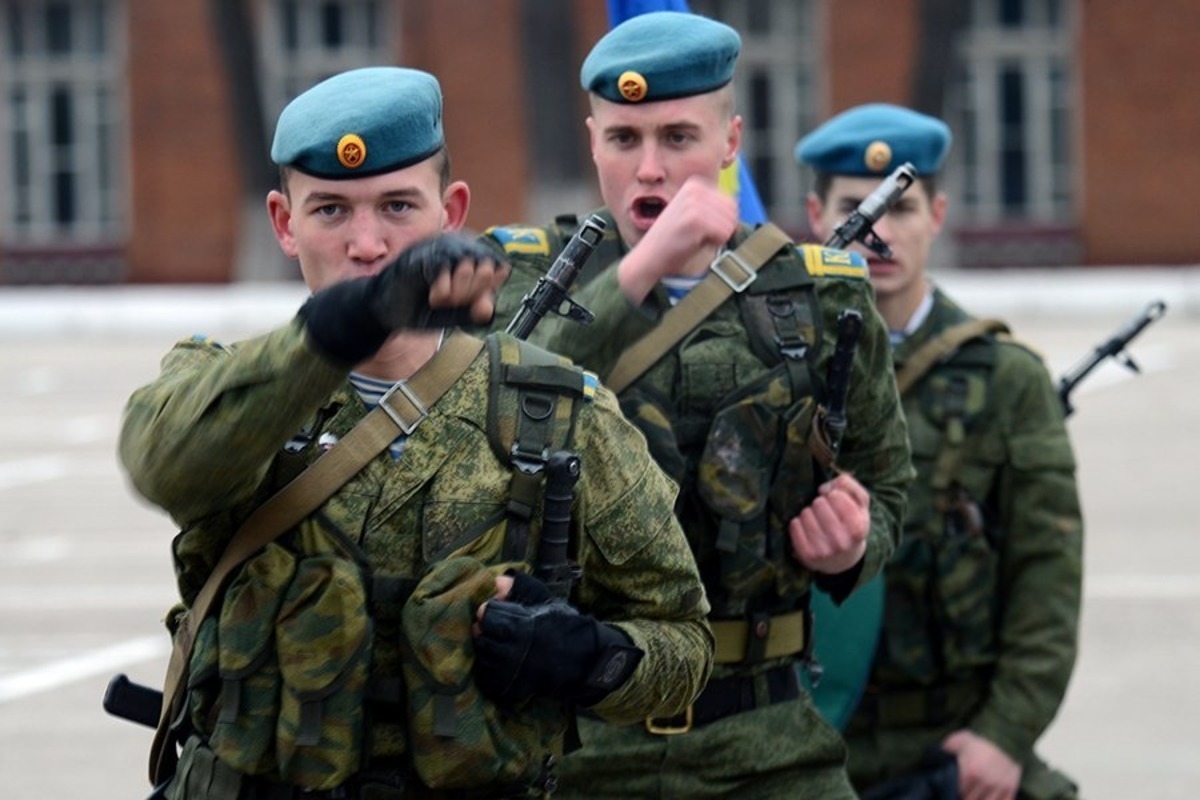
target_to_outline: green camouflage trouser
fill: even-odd
[[[855,800],[845,772],[845,747],[836,731],[819,716],[805,692],[798,698],[726,717],[678,735],[651,735],[642,725],[619,727],[581,718],[579,727],[583,748],[565,758],[559,771],[559,788],[554,797],[599,800],[606,798],[738,798],[744,800],[783,798],[819,798],[823,800]]]

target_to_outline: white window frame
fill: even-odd
[[[392,15],[394,3],[384,0],[267,0],[262,7],[262,22],[260,26],[261,84],[268,134],[273,133],[273,124],[285,105],[298,94],[321,80],[342,71],[359,67],[394,64],[399,52],[393,37]],[[320,41],[320,15],[324,6],[340,6],[344,16],[344,44],[336,49],[325,48]],[[283,6],[288,3],[295,7],[297,19],[297,48],[291,51],[285,49],[283,31]],[[371,13],[375,14],[375,30],[369,30]]]
[[[126,55],[124,3],[119,0],[1,0],[0,9],[5,27],[0,54],[0,175],[4,175],[4,189],[0,193],[0,239],[6,248],[110,248],[124,243],[128,222],[126,129],[127,103],[125,80]],[[45,11],[53,4],[65,8],[69,14],[71,39],[66,54],[47,53]],[[64,88],[70,100],[72,143],[56,149],[52,144],[51,116],[54,93]],[[75,219],[59,223],[55,207],[55,175],[65,170],[75,176],[71,193]],[[24,136],[28,186],[17,186],[17,136]],[[19,9],[25,53],[13,53],[10,37],[15,35],[13,11]],[[98,52],[87,38],[102,30],[104,49]],[[24,94],[25,112],[14,110],[16,94]]]
[[[1074,89],[1075,4],[1069,0],[1025,0],[1027,18],[1019,27],[1003,27],[997,18],[999,0],[972,0],[972,23],[958,40],[958,56],[963,67],[963,78],[949,91],[947,116],[964,140],[950,151],[961,223],[973,226],[997,226],[1012,223],[1054,226],[1070,224],[1075,218],[1073,142],[1075,132],[1070,127],[1077,95]],[[1024,167],[1025,199],[1018,208],[1005,207],[1002,167],[1004,140],[1000,75],[1012,68],[1023,77],[1023,126],[1007,136],[1018,136],[1026,156]],[[1048,3],[1056,3],[1062,18],[1055,29],[1049,24]],[[1053,118],[1057,114],[1060,140],[1055,146]]]
[[[737,111],[743,118],[742,157],[751,174],[769,173],[772,184],[772,199],[763,198],[769,218],[783,227],[796,230],[806,228],[805,198],[812,177],[797,164],[792,156],[797,141],[816,124],[820,107],[821,48],[819,44],[820,4],[815,0],[726,0],[714,2],[693,0],[690,7],[695,12],[715,16],[738,31],[743,41],[734,80]],[[768,127],[762,131],[752,130],[751,83],[754,75],[761,75],[767,82]],[[770,23],[766,31],[751,30],[749,16],[755,3],[767,13]]]

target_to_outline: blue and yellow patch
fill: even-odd
[[[542,255],[548,256],[550,252],[550,247],[545,230],[536,227],[496,226],[487,229],[485,233],[501,244],[507,253]]]
[[[205,334],[196,333],[192,335],[188,341],[193,345],[199,347],[207,347],[219,350],[227,350],[226,346],[220,342]]]
[[[591,402],[595,400],[596,393],[600,383],[598,376],[592,372],[583,370],[583,390],[582,395],[585,402]]]
[[[868,276],[867,262],[863,256],[855,252],[831,248],[813,244],[801,244],[796,246],[803,259],[809,274],[815,277],[837,277],[855,280],[867,280]]]

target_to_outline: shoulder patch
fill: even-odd
[[[193,335],[186,341],[190,344],[199,348],[208,348],[225,351],[230,348],[207,335],[198,333]]]
[[[502,245],[507,253],[542,255],[549,256],[550,248],[546,232],[542,228],[511,226],[494,226],[485,230],[485,235],[489,235]]]
[[[593,402],[595,398],[600,382],[597,374],[584,369],[583,374],[583,388],[582,395],[585,402]]]
[[[863,256],[851,251],[835,249],[813,244],[800,244],[796,246],[803,259],[809,274],[815,277],[836,277],[857,280],[864,280],[868,279],[867,262]]]

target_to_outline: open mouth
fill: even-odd
[[[636,218],[647,223],[654,221],[664,210],[666,206],[666,202],[659,198],[648,197],[635,200],[633,204],[633,211]]]

